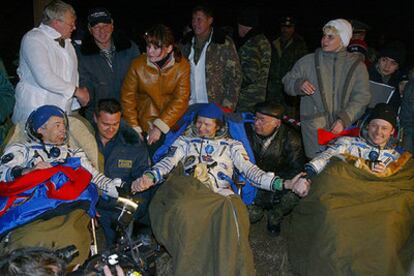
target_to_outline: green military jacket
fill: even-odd
[[[242,83],[237,107],[237,111],[243,112],[248,111],[253,112],[256,103],[263,102],[266,98],[266,93],[268,77],[271,59],[271,47],[270,43],[264,34],[258,32],[254,29],[251,29],[242,40],[238,50],[242,71]]]
[[[267,99],[276,101],[282,103],[284,102],[284,91],[283,86],[282,79],[287,72],[289,72],[297,60],[298,60],[308,52],[306,44],[302,37],[296,34],[294,34],[290,41],[286,43],[285,47],[282,48],[282,43],[280,37],[272,42],[272,53],[271,64],[269,72],[268,88],[268,92]]]
[[[218,29],[214,29],[213,32],[210,44],[208,46],[206,54],[206,82],[208,98],[209,102],[213,102],[229,108],[235,109],[240,90],[242,78],[240,63],[236,49],[233,40]],[[193,43],[194,34],[192,32],[184,38],[180,47],[184,56],[189,57]]]

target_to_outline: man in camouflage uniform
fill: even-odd
[[[241,84],[241,79],[242,75],[239,60],[235,46],[231,38],[227,36],[217,28],[212,28],[213,18],[212,10],[207,6],[198,6],[193,9],[192,18],[192,26],[194,31],[185,36],[182,41],[181,49],[183,54],[189,59],[191,66],[191,93],[190,104],[213,102],[225,107],[228,107],[234,110],[237,102]]]
[[[255,104],[262,102],[266,99],[267,82],[271,58],[271,48],[270,43],[263,33],[258,29],[259,19],[258,10],[251,7],[247,7],[240,10],[238,18],[238,31],[239,35],[238,50],[243,76],[239,99],[237,106],[237,111],[242,112],[248,111],[253,113]]]
[[[15,102],[14,91],[14,87],[9,81],[6,75],[2,72],[0,72],[0,144],[2,148],[3,146],[4,139],[12,125],[10,118],[11,114],[12,114]]]
[[[282,81],[282,79],[286,73],[290,71],[290,70],[297,60],[298,60],[308,52],[306,44],[303,38],[295,32],[295,20],[291,17],[283,17],[280,23],[281,36],[272,42],[272,53],[267,92],[267,100],[279,102],[286,108],[286,114],[297,119],[299,115],[298,105],[299,107],[299,101],[297,97],[289,96],[284,93],[284,87]]]

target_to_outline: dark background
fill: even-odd
[[[324,24],[334,18],[358,19],[370,25],[371,29],[368,34],[367,39],[369,46],[379,49],[386,41],[399,40],[407,45],[408,60],[407,64],[412,64],[413,56],[410,52],[414,35],[414,17],[411,10],[408,6],[409,1],[389,1],[383,4],[377,1],[345,1],[325,0],[321,1],[285,0],[274,1],[266,0],[248,1],[210,1],[215,11],[215,25],[220,26],[228,25],[235,28],[237,9],[242,5],[253,4],[261,10],[261,25],[270,39],[277,37],[279,30],[278,20],[285,15],[293,15],[297,21],[297,31],[306,39],[310,52],[318,47],[321,36],[321,30]],[[134,1],[114,0],[110,1],[82,0],[66,0],[75,8],[78,18],[79,29],[86,26],[85,20],[89,9],[96,6],[103,6],[110,10],[114,19],[116,28],[123,29],[135,42],[140,42],[143,32],[154,23],[163,23],[171,26],[178,36],[185,25],[191,23],[191,9],[197,1],[181,0],[156,0]],[[4,1],[0,13],[0,56],[3,60],[10,75],[15,75],[16,64],[21,36],[33,27],[33,2],[28,0],[22,1]]]

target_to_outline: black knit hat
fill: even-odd
[[[254,7],[250,7],[246,6],[246,7],[241,8],[238,13],[237,22],[241,25],[251,27],[258,27],[259,25],[259,13],[258,9]]]
[[[370,30],[370,26],[363,22],[358,20],[352,19],[350,22],[352,26],[354,34],[355,33],[362,32],[366,32]]]
[[[380,57],[387,57],[392,59],[396,61],[399,65],[401,67],[405,61],[406,55],[406,50],[404,44],[403,44],[399,42],[393,42],[384,47],[380,52]]]
[[[255,112],[259,112],[259,113],[273,117],[278,119],[282,119],[285,111],[284,107],[281,104],[273,102],[263,102],[255,105]]]
[[[382,103],[378,103],[373,109],[370,114],[368,121],[368,123],[373,120],[376,119],[380,119],[384,120],[388,122],[395,128],[397,123],[396,117],[397,117],[395,112],[393,108],[390,104]]]

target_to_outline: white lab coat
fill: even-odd
[[[55,39],[61,36],[57,31],[48,25],[40,24],[39,28],[34,28],[24,35],[21,44],[19,66],[17,70],[20,80],[16,87],[15,95],[16,101],[12,119],[14,123],[25,123],[28,117],[33,110],[45,104],[55,105],[59,107],[69,114],[74,110],[80,107],[79,102],[73,96],[75,90],[79,82],[78,65],[76,53],[70,39],[66,39],[64,48],[63,49]]]

